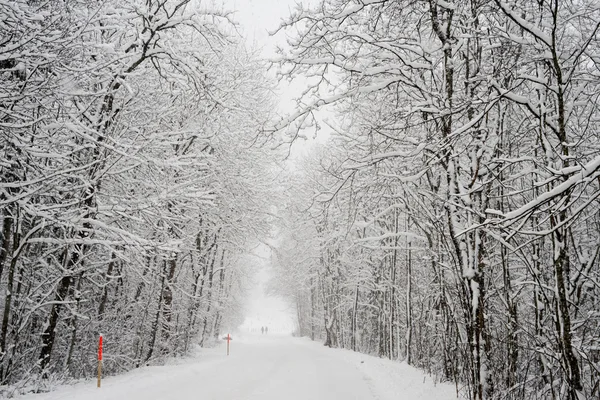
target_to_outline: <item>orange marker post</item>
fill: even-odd
[[[230,351],[230,342],[231,338],[229,333],[228,332],[227,339],[227,356],[229,355]]]
[[[102,354],[103,338],[102,333],[99,338],[98,355],[98,370],[97,383],[97,387],[100,388],[101,386],[102,364]]]

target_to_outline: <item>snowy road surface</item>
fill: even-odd
[[[455,387],[447,384],[434,385],[431,378],[404,364],[371,357],[345,350],[331,349],[305,339],[271,336],[250,336],[245,338],[236,337],[232,344],[230,357],[225,356],[225,345],[215,349],[203,350],[197,358],[185,360],[182,364],[142,368],[120,376],[105,378],[102,388],[96,389],[95,380],[59,388],[54,392],[18,397],[23,400],[120,400],[282,400],[372,400],[456,400]]]

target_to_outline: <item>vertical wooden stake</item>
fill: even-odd
[[[227,337],[227,356],[229,355],[230,351],[230,334],[228,334]]]
[[[102,367],[102,360],[98,360],[98,370],[97,383],[97,387],[99,388],[101,387],[101,383]]]
[[[97,383],[97,387],[100,388],[101,386],[102,366],[102,355],[103,337],[101,333],[99,337],[98,354],[98,370]]]

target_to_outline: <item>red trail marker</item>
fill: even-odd
[[[100,388],[101,386],[102,363],[103,340],[103,337],[101,333],[99,338],[98,353],[98,370],[97,383],[97,387]]]

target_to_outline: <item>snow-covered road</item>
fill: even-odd
[[[120,376],[105,378],[102,388],[97,389],[93,381],[62,387],[51,393],[23,396],[21,400],[120,400],[165,400],[169,399],[186,400],[337,400],[376,400],[446,400],[457,399],[454,386],[443,384],[434,385],[431,378],[404,364],[371,357],[345,350],[330,349],[305,339],[271,336],[250,336],[245,338],[236,337],[232,342],[231,355],[226,357],[224,345],[217,349],[203,350],[197,358],[189,359],[178,365],[142,368]]]

